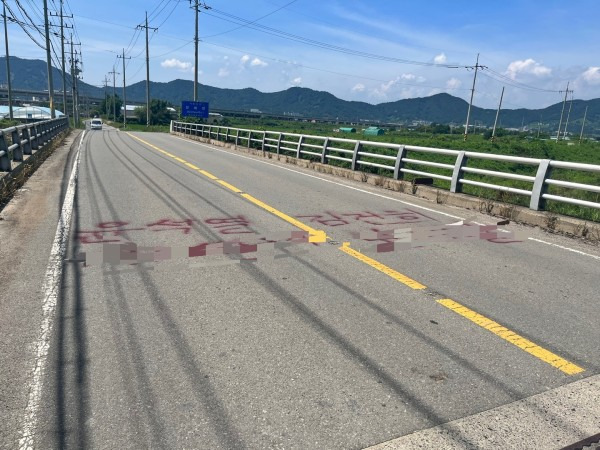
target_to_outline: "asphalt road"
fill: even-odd
[[[82,144],[71,231],[36,422],[35,445],[40,448],[362,448],[494,408],[600,373],[599,283],[600,262],[598,249],[570,239],[511,224],[501,228],[529,236],[507,244],[478,240],[427,243],[393,252],[372,250],[377,242],[364,240],[366,232],[406,227],[441,227],[473,214],[345,180],[161,134],[125,132],[109,129],[88,132]],[[132,254],[115,245],[128,243],[147,248],[160,261],[132,263]],[[324,231],[329,239],[324,243],[288,242],[301,228]],[[242,262],[236,244],[217,245],[225,241],[255,242],[262,237],[278,244],[245,245]],[[28,392],[29,376],[10,380],[22,392]],[[494,224],[492,217],[475,216],[477,222]],[[560,426],[564,417],[552,418]]]

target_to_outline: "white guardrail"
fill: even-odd
[[[600,174],[600,165],[587,164],[455,150],[329,137],[270,131],[254,130],[172,121],[171,132],[197,136],[258,148],[278,154],[288,154],[300,159],[307,156],[320,159],[321,163],[326,164],[331,160],[347,162],[352,170],[358,170],[362,167],[367,166],[388,170],[393,179],[402,179],[404,174],[408,174],[444,180],[450,183],[450,192],[462,192],[463,186],[468,185],[522,195],[530,198],[529,208],[535,210],[544,210],[544,199],[586,207],[600,209],[600,202],[549,194],[547,190],[549,186],[557,186],[578,191],[586,191],[592,193],[600,193],[600,185],[585,184],[559,180],[551,178],[552,169],[564,169],[589,172]],[[468,161],[489,160],[522,165],[532,166],[532,175],[528,175],[469,167]],[[406,157],[408,152],[415,154],[435,154],[453,158],[454,163],[444,163]],[[491,181],[495,178],[510,180],[517,180],[531,186],[530,190],[496,184]],[[465,178],[465,174],[476,174],[485,179],[490,178],[490,182],[477,181]],[[428,167],[440,169],[443,174],[427,172]],[[377,153],[383,149],[389,154]]]
[[[34,151],[40,149],[54,138],[58,134],[69,127],[69,122],[67,117],[62,117],[33,123],[20,125],[4,129],[0,129],[0,172],[10,172],[13,170],[12,161],[18,162],[23,162],[25,155],[32,155]]]

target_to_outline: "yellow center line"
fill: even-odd
[[[426,286],[377,261],[365,255],[354,249],[350,248],[350,243],[344,242],[342,246],[338,249],[352,256],[362,262],[374,268],[407,286],[413,289],[418,290],[426,289]]]
[[[453,311],[469,320],[537,358],[569,375],[574,375],[583,372],[584,369],[543,348],[531,341],[517,334],[498,323],[470,309],[451,299],[439,299],[438,303]]]
[[[297,227],[309,233],[309,242],[326,242],[327,237],[324,231],[315,229],[282,212],[277,210],[252,196],[244,192],[241,196],[258,206],[266,210]]]
[[[131,137],[187,166],[223,186],[254,204],[302,230],[309,232],[309,242],[320,243],[326,242],[327,237],[325,232],[321,230],[317,230],[278,210],[248,194],[224,180],[220,179],[211,173],[199,168],[179,157],[171,154],[160,148],[128,132],[127,134]]]
[[[453,311],[530,354],[569,375],[581,373],[584,369],[543,348],[529,340],[515,333],[498,323],[450,299],[440,299],[438,303]],[[254,204],[302,230],[309,232],[309,242],[321,243],[326,241],[327,237],[324,231],[315,229],[251,196],[225,181],[206,171],[198,168],[192,164],[155,146],[144,140],[127,132],[129,136],[195,170],[210,179],[215,181]],[[426,286],[393,269],[374,259],[369,257],[350,247],[350,243],[344,242],[339,250],[389,276],[395,280],[415,290],[424,290]]]

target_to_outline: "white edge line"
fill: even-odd
[[[568,251],[582,255],[584,255],[595,259],[600,260],[600,256],[595,255],[591,254],[578,250],[563,246],[553,243],[530,237],[529,236],[528,240],[544,244],[562,249],[566,251]]]
[[[264,161],[218,148],[209,144],[200,143],[193,140],[182,138],[171,134],[170,136],[180,140],[221,152],[225,153],[275,167],[302,175],[320,180],[354,190],[401,203],[424,210],[456,219],[465,220],[465,218],[442,212],[416,204],[408,202],[384,195],[372,192],[320,177]],[[585,256],[600,260],[600,257],[595,255],[578,250],[530,237],[528,237],[528,240],[551,246]],[[472,222],[478,225],[486,225],[478,222]],[[498,229],[503,233],[507,230]]]
[[[64,199],[54,240],[52,245],[48,264],[43,281],[42,290],[43,297],[42,304],[42,321],[39,331],[37,340],[34,344],[35,354],[35,360],[32,370],[32,375],[28,382],[29,394],[19,441],[19,449],[23,450],[34,448],[34,438],[37,425],[37,415],[41,398],[43,378],[48,354],[62,270],[62,266],[71,224],[76,183],[77,179],[80,155],[80,150],[85,134],[84,130],[80,140]]]

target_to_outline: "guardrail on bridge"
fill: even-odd
[[[386,174],[396,179],[403,179],[405,174],[433,178],[448,182],[450,192],[461,193],[465,185],[522,195],[529,198],[529,209],[543,211],[545,199],[585,207],[600,209],[600,195],[593,201],[566,195],[579,192],[590,194],[600,194],[600,165],[484,153],[379,142],[271,131],[254,130],[172,121],[170,131],[228,142],[269,151],[278,154],[285,154],[299,158],[309,158],[325,164],[335,161],[343,162],[352,170],[360,170],[364,167],[383,169]],[[554,169],[592,173],[598,175],[598,184],[579,183],[551,178]],[[505,171],[476,167],[480,161],[493,161],[503,163],[508,167]],[[494,183],[493,179],[516,180],[520,187],[515,187]],[[550,187],[565,188],[566,194],[556,195],[548,192]],[[432,161],[431,155],[443,157],[447,162]],[[523,174],[524,170],[522,166],[528,166],[530,173]],[[474,175],[479,179],[466,178],[467,174]],[[435,172],[427,172],[428,168],[436,168]],[[429,159],[417,158],[429,154]]]
[[[0,172],[11,172],[14,168],[11,162],[23,163],[25,155],[32,155],[44,146],[60,133],[69,127],[69,122],[67,117],[53,119],[27,124],[20,125],[4,129],[0,129]]]

